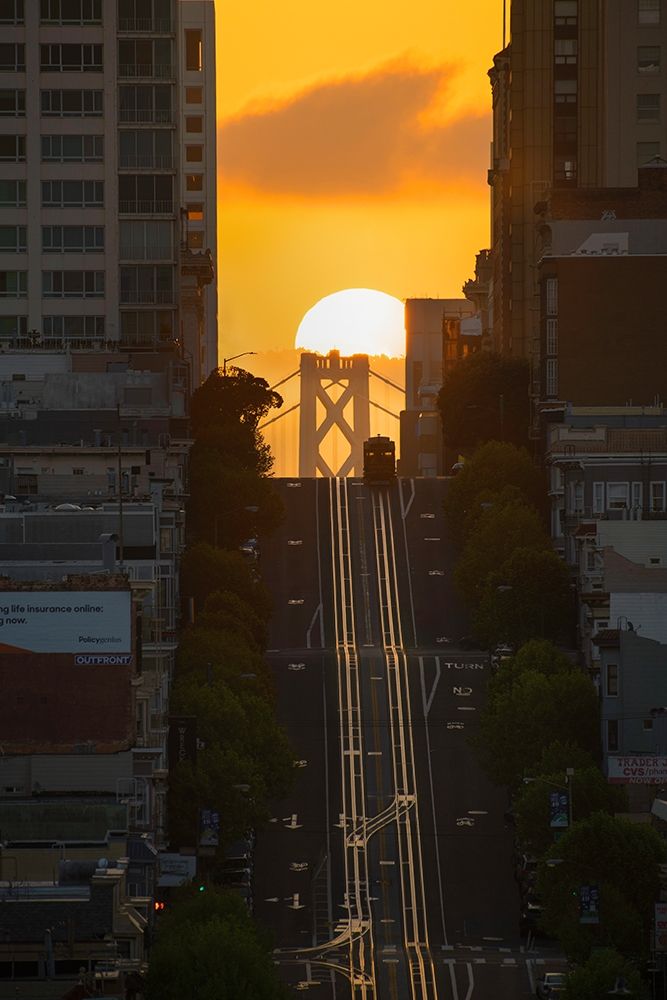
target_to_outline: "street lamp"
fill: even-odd
[[[565,777],[565,784],[568,794],[568,828],[571,829],[573,824],[573,805],[572,782],[571,780],[575,773],[574,768],[567,767]],[[527,784],[535,782],[541,782],[562,791],[564,786],[548,780],[547,778],[539,777],[523,777],[523,783]]]
[[[223,358],[223,377],[226,377],[227,371],[227,363],[242,357],[250,355],[254,355],[258,352],[252,351],[246,351],[238,354],[234,356],[227,358]]]

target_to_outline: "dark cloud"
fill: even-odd
[[[307,90],[286,101],[266,107],[254,108],[222,125],[222,171],[225,179],[272,193],[320,197],[383,194],[424,183],[446,186],[466,180],[479,181],[487,166],[490,131],[489,116],[469,116],[444,124],[436,122],[434,111],[441,107],[454,71],[445,68],[423,69],[404,63],[393,63],[365,76],[330,80]]]

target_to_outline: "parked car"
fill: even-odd
[[[551,998],[557,997],[565,992],[566,980],[566,974],[559,972],[547,972],[537,980],[536,991],[536,996],[548,1000]]]

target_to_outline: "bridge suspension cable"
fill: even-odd
[[[388,378],[380,374],[369,368],[369,374],[374,376],[387,384],[401,393],[405,393],[405,388],[400,386]]]

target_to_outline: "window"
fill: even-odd
[[[155,213],[161,214],[172,213],[174,209],[173,192],[173,178],[167,175],[151,174],[120,174],[119,179],[119,212],[124,213],[138,214]]]
[[[576,181],[577,171],[577,160],[571,155],[564,156],[562,155],[556,155],[554,159],[554,180],[560,182],[572,182]]]
[[[606,671],[607,685],[606,693],[608,698],[614,698],[618,697],[618,663],[608,663]]]
[[[565,80],[556,79],[554,82],[554,99],[557,104],[574,104],[577,100],[577,79],[563,79]]]
[[[637,166],[639,167],[643,166],[656,156],[660,156],[660,141],[651,141],[649,142],[638,142],[636,146],[637,150]]]
[[[642,482],[633,482],[631,485],[631,507],[635,510],[641,510],[643,505],[643,486]]]
[[[65,316],[56,315],[43,317],[43,333],[46,338],[83,339],[103,338],[105,329],[105,317],[101,315],[71,315]]]
[[[121,311],[121,343],[128,345],[151,345],[155,343],[170,340],[173,335],[174,323],[173,312],[165,310],[146,310],[144,311]]]
[[[558,38],[554,40],[554,51],[555,63],[558,65],[575,65],[577,61],[577,39],[560,39]]]
[[[173,269],[170,265],[152,266],[122,266],[120,272],[120,298],[121,304],[167,304],[174,301]]]
[[[656,25],[660,24],[661,5],[660,0],[638,0],[638,23],[641,25]]]
[[[41,24],[92,24],[101,23],[102,0],[41,0]]]
[[[4,315],[0,317],[0,339],[16,339],[26,335],[27,331],[27,316]]]
[[[44,253],[95,253],[104,251],[104,226],[43,226],[42,231],[42,249]]]
[[[185,120],[186,132],[191,133],[203,133],[203,118],[200,116],[186,116]]]
[[[5,298],[25,298],[27,294],[27,271],[0,271],[0,297]]]
[[[172,44],[169,38],[163,39],[121,39],[118,44],[118,72],[120,77],[128,77],[132,78],[145,77],[170,78],[173,74]]]
[[[171,260],[173,256],[173,226],[171,222],[148,221],[120,221],[120,258],[126,260]]]
[[[660,122],[660,94],[637,94],[637,118],[638,122]]]
[[[19,207],[26,207],[26,180],[0,180],[0,208],[5,208],[10,207],[14,208]]]
[[[203,174],[188,174],[186,177],[186,191],[199,191],[203,190]]]
[[[200,231],[189,231],[187,235],[187,247],[190,249],[203,249],[204,244],[203,239],[204,234]]]
[[[8,72],[25,71],[25,46],[21,43],[0,43],[0,72]]]
[[[546,324],[546,351],[547,355],[556,355],[558,351],[558,339],[557,335],[558,327],[558,319],[547,319]]]
[[[198,29],[187,29],[185,32],[185,44],[186,70],[198,72],[202,70],[202,32]]]
[[[141,31],[160,32],[170,32],[172,28],[172,21],[170,11],[170,0],[118,0],[118,18],[119,30],[133,32]]]
[[[554,278],[548,278],[546,281],[546,308],[547,316],[557,316],[558,310],[558,279]]]
[[[611,510],[622,510],[628,508],[629,500],[629,483],[625,482],[609,482],[607,485],[607,508]]]
[[[556,25],[576,25],[577,21],[578,7],[577,0],[555,0],[554,5],[554,17]]]
[[[200,145],[186,145],[186,156],[185,158],[187,162],[201,162],[203,159],[203,147]]]
[[[199,203],[192,203],[187,205],[186,210],[186,214],[188,222],[203,222],[204,218],[203,204]]]
[[[604,513],[605,486],[604,482],[593,482],[593,514],[600,514]]]
[[[105,275],[103,271],[89,271],[42,271],[42,295],[46,298],[100,298],[104,296],[105,290]]]
[[[52,72],[71,71],[91,71],[100,72],[103,68],[102,56],[103,46],[99,44],[87,44],[54,43],[40,45],[40,70]]]
[[[638,46],[637,51],[637,68],[639,73],[648,75],[659,73],[661,66],[661,46]]]
[[[26,252],[27,248],[27,231],[26,226],[7,225],[5,226],[0,226],[0,252],[4,253],[11,252]]]
[[[665,482],[650,482],[650,512],[665,512]]]
[[[4,89],[0,91],[0,117],[25,117],[25,90],[9,89]]]
[[[119,90],[119,116],[121,122],[154,123],[172,123],[172,103],[171,86],[162,84],[156,85],[120,85]]]
[[[607,720],[607,750],[612,753],[617,752],[619,748],[618,735],[618,720]]]
[[[168,130],[153,130],[144,129],[135,131],[123,130],[119,132],[119,167],[126,169],[145,168],[143,169],[163,168],[170,169],[173,165],[172,140],[172,133]]]
[[[26,141],[25,136],[11,135],[0,135],[0,162],[25,162],[26,156]]]
[[[42,181],[42,207],[77,207],[81,208],[92,207],[103,207],[104,201],[104,181],[63,180]]]
[[[24,23],[24,0],[0,0],[0,24],[20,24]]]
[[[103,108],[103,90],[86,90],[70,89],[68,90],[41,90],[41,112],[44,117],[101,117]]]
[[[577,126],[578,124],[576,115],[557,115],[554,120],[554,140],[557,145],[562,146],[566,145],[571,146],[576,144],[577,136]]]
[[[548,359],[546,362],[546,384],[545,388],[547,396],[551,396],[553,397],[558,395],[558,361],[554,359]]]
[[[203,88],[198,86],[194,87],[190,86],[185,88],[185,103],[195,105],[202,104],[203,100]]]
[[[653,719],[649,718],[643,720],[643,729],[645,732],[649,732],[653,730]]]
[[[41,135],[41,157],[43,162],[102,162],[104,151],[104,137],[100,135],[88,135],[75,134],[71,135]]]

